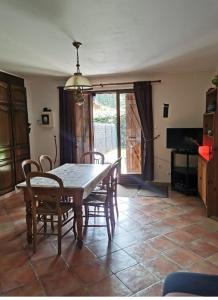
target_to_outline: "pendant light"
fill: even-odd
[[[81,105],[84,103],[84,99],[83,94],[82,95],[83,90],[88,90],[92,89],[92,86],[89,80],[84,76],[82,74],[80,70],[79,56],[78,51],[79,48],[82,44],[79,42],[75,41],[74,40],[73,45],[76,49],[77,55],[77,62],[76,66],[77,70],[74,74],[74,75],[70,77],[67,81],[65,85],[64,90],[72,91],[74,96],[74,100],[76,104]]]

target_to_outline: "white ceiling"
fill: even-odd
[[[67,76],[75,72],[75,62],[76,54],[71,42],[77,40],[83,43],[79,53],[80,57],[81,71],[86,75],[95,75],[119,73],[144,72],[151,72],[215,71],[218,66],[218,0],[0,0],[0,69],[21,75],[36,74],[42,74],[60,76]]]

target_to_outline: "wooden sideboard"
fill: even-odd
[[[0,73],[0,120],[1,124],[0,129],[0,195],[4,194],[14,189],[16,184],[24,180],[21,167],[21,161],[30,157],[29,142],[29,129],[27,108],[26,95],[26,90],[24,86],[24,79],[1,72]]]
[[[213,88],[208,90],[206,94],[206,110],[203,117],[203,145],[199,147],[198,168],[198,191],[200,196],[204,203],[206,208],[207,216],[218,216],[218,103],[218,92],[217,88]]]

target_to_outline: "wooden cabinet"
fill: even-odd
[[[199,194],[205,205],[206,209],[207,216],[218,216],[218,154],[217,150],[218,146],[218,112],[216,108],[217,106],[218,97],[217,88],[213,88],[208,91],[206,95],[206,111],[203,116],[203,145],[199,147],[198,170],[198,190]]]
[[[28,119],[26,97],[26,92],[23,79],[7,74],[0,72],[0,118],[1,122],[0,131],[0,195],[13,190],[16,184],[24,179],[21,170],[21,161],[30,157],[29,144],[29,136]]]
[[[198,191],[201,198],[206,206],[207,206],[207,196],[206,198],[207,190],[206,184],[207,176],[207,163],[204,159],[203,157],[199,156],[198,159]]]

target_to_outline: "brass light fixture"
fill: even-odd
[[[74,40],[73,45],[76,49],[77,53],[77,65],[76,63],[77,70],[74,74],[74,75],[70,77],[67,81],[65,85],[64,90],[70,90],[72,91],[74,95],[74,99],[76,104],[81,105],[84,103],[84,99],[83,94],[82,95],[83,90],[87,90],[92,89],[92,86],[89,80],[84,76],[82,74],[80,70],[79,57],[78,50],[81,45],[83,45],[79,42],[75,41]]]

